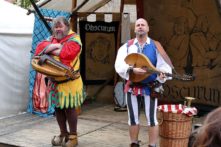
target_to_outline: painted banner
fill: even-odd
[[[83,47],[81,59],[81,71],[83,79],[85,84],[98,84],[110,79],[114,77],[114,66],[116,50],[117,35],[119,22],[115,21],[111,22],[95,21],[97,22],[80,21],[80,34]]]
[[[180,81],[174,80],[170,81],[165,84],[165,98],[164,100],[172,102],[181,102],[185,100],[184,97],[189,96],[196,98],[192,103],[195,103],[213,106],[220,106],[221,104],[221,48],[221,14],[219,10],[220,6],[216,0],[169,0],[165,1],[161,0],[151,0],[149,1],[144,1],[145,17],[148,21],[150,28],[149,35],[155,39],[160,41],[169,55],[178,73],[186,73],[195,75],[196,79],[193,81]]]

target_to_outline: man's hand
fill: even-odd
[[[61,49],[57,49],[52,51],[49,53],[56,56],[60,56],[59,55],[61,51]]]
[[[145,70],[141,68],[133,68],[133,73],[135,74],[142,75],[146,74],[146,70]]]
[[[159,79],[163,81],[166,77],[167,76],[163,73],[160,73],[159,75]]]
[[[61,50],[62,46],[60,43],[56,43],[54,44],[50,44],[45,52],[45,53],[49,53],[53,55],[59,55],[59,54]]]

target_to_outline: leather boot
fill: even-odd
[[[55,146],[61,146],[63,141],[65,137],[60,135],[58,136],[54,136],[51,141],[52,145]]]
[[[131,142],[130,147],[140,147],[140,145],[136,143],[132,143]]]
[[[69,134],[67,142],[64,137],[62,144],[62,147],[76,147],[78,144],[78,140],[77,135],[70,135]]]

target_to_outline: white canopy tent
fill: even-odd
[[[2,20],[0,24],[0,70],[1,74],[0,79],[0,117],[4,117],[26,111],[28,102],[29,94],[29,77],[30,57],[30,53],[32,41],[32,35],[34,23],[34,14],[26,15],[27,10],[10,3],[3,0],[0,0],[0,19]]]
[[[42,8],[52,9],[57,10],[64,11],[72,13],[72,12],[81,13],[92,13],[96,12],[111,13],[120,13],[120,9],[121,1],[119,0],[118,1],[112,0],[64,0],[66,1],[60,0],[41,0],[36,4]],[[121,21],[123,27],[121,29],[121,42],[123,43],[129,39],[130,39],[130,22],[134,23],[136,19],[136,12],[135,14],[136,9],[136,5],[124,5],[124,9],[123,11],[124,13],[128,13],[130,15],[123,15],[122,18],[122,23]],[[88,21],[96,21],[96,16],[94,15],[89,15],[87,18]],[[108,13],[104,19],[108,22],[110,18],[111,17]],[[135,2],[135,0],[127,0],[127,2]]]
[[[43,8],[59,10],[68,12],[72,12],[75,7],[75,2],[77,7],[83,4],[83,6],[77,11],[80,12],[93,12],[97,9],[95,8],[99,8],[105,4],[111,1],[112,0],[64,0],[42,0],[38,2],[37,5],[42,5],[43,3]],[[115,2],[117,5],[118,3],[118,6],[120,1],[117,1],[117,3]],[[118,7],[118,12],[119,10],[119,6]],[[107,7],[106,10],[108,10]],[[62,6],[61,4],[62,2]],[[117,8],[116,6],[115,8]]]

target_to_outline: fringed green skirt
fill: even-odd
[[[85,92],[83,87],[83,83],[81,77],[75,80],[62,83],[61,84],[51,83],[49,84],[50,90],[49,96],[49,100],[52,106],[62,109],[65,108],[76,108],[80,107],[83,103],[86,97]]]

